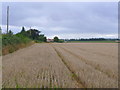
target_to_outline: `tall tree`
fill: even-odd
[[[25,28],[23,26],[21,32],[21,33],[25,32]]]
[[[44,42],[47,42],[47,38],[45,36],[44,38]]]
[[[8,35],[11,35],[9,36],[13,35],[13,32],[11,30],[9,30]]]
[[[54,42],[59,42],[59,39],[56,35],[54,38]]]
[[[39,33],[42,32],[36,29],[31,29],[27,31],[27,36],[31,38],[31,39],[35,39],[34,40],[39,38]]]

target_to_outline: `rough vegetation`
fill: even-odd
[[[22,48],[28,45],[33,44],[33,41],[30,39],[22,35],[18,34],[19,35],[11,35],[13,36],[6,35],[2,35],[2,53],[3,55],[14,52],[15,51],[19,49],[20,48]]]
[[[13,33],[10,29],[9,32],[6,34],[2,34],[2,38],[0,38],[2,42],[2,53],[3,55],[14,52],[15,51],[19,49],[20,48],[22,48],[32,44],[35,42],[46,42],[46,37],[42,34],[38,34],[42,31],[40,31],[36,29],[32,29],[25,31],[25,29],[23,26],[22,29],[20,33],[14,34]]]

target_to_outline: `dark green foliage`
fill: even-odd
[[[23,26],[21,32],[22,33],[26,32],[25,31],[25,28]]]
[[[64,39],[65,42],[74,43],[118,43],[119,41],[119,39],[115,38],[114,39],[108,38],[92,38],[84,39],[86,38],[82,38],[80,39]]]
[[[13,32],[10,30],[9,29],[8,35],[11,36],[13,35]]]
[[[43,35],[45,34],[41,34],[40,36],[39,34],[38,40],[41,42],[46,42],[47,40],[45,36]]]
[[[84,39],[86,38],[82,38],[80,39],[65,39],[65,41],[114,41],[119,39],[113,39],[101,38],[92,38]]]
[[[0,25],[0,36],[2,34],[2,30]]]
[[[43,34],[39,35],[39,36],[38,40],[43,41],[44,41],[44,35]]]
[[[54,38],[54,42],[59,42],[59,39],[56,35]]]
[[[47,38],[45,36],[44,38],[44,42],[47,42]]]
[[[37,40],[39,37],[39,33],[42,32],[36,29],[31,29],[26,32],[28,37],[34,40]]]
[[[59,43],[63,43],[65,41],[63,40],[59,40]]]
[[[22,29],[20,33],[21,34],[25,36],[27,36],[26,32],[24,27],[22,27]]]
[[[2,44],[1,44],[3,52],[4,52],[3,55],[8,54],[6,53],[11,53],[17,50],[21,47],[21,48],[29,44],[33,43],[35,43],[31,41],[40,42],[46,42],[47,41],[45,36],[44,35],[44,34],[39,35],[40,32],[42,32],[36,29],[31,29],[27,31],[26,32],[24,27],[22,27],[22,29],[20,33],[14,34],[13,33],[10,29],[8,34],[2,34],[0,37],[0,43],[2,40]],[[1,46],[0,48],[1,50]]]
[[[59,39],[56,35],[54,38],[54,42],[63,43],[64,41],[65,40]]]
[[[10,45],[15,46],[15,45],[23,43],[26,44],[32,41],[33,40],[37,42],[46,42],[46,36],[45,38],[44,34],[39,35],[40,32],[42,32],[36,29],[31,29],[27,31],[26,32],[24,27],[23,26],[21,32],[14,35],[13,34],[13,33],[10,29],[8,34],[3,34],[2,37],[2,47],[9,46]],[[12,53],[12,50],[11,51]]]
[[[6,34],[2,35],[2,47],[4,47],[9,45],[13,45],[14,46],[18,44],[24,43],[25,44],[31,41],[30,39],[20,34],[12,35],[13,36],[5,35]]]
[[[26,32],[24,27],[22,27],[22,29],[20,33],[18,34],[22,34],[22,35],[31,39],[35,41],[36,42],[46,42],[47,41],[45,36],[43,35],[45,34],[39,34],[42,32],[36,29],[30,29],[27,31]]]

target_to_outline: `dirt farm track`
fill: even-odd
[[[118,44],[116,43],[41,43],[37,43],[33,45],[26,48],[21,49],[13,53],[6,55],[2,57],[2,86],[4,88],[117,88],[118,86]]]

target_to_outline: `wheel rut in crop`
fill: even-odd
[[[89,61],[84,58],[85,57],[79,56],[75,54],[69,50],[65,49],[67,48],[59,47],[62,49],[67,53],[72,54],[70,55],[74,56],[84,62],[88,65],[89,65],[96,70],[101,72],[102,73],[103,73],[109,77],[110,78],[116,78],[114,77],[110,74],[100,69],[99,65],[93,65],[92,62]]]
[[[64,58],[58,50],[53,46],[53,47],[57,54],[60,58],[64,64],[68,69],[74,77],[73,78],[77,83],[78,87],[83,88],[85,88],[85,86],[81,81],[79,77],[78,79],[78,77],[75,73],[75,71],[71,68],[73,67],[70,67],[66,61],[65,62]]]

